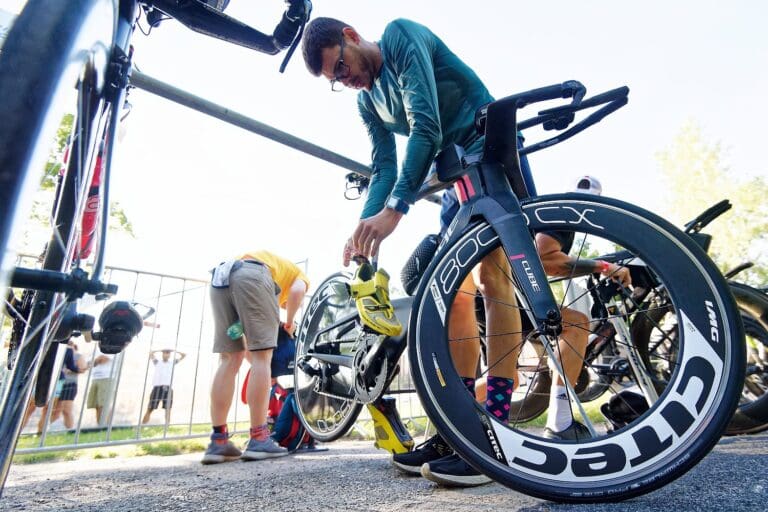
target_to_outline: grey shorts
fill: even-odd
[[[230,274],[228,288],[210,288],[211,305],[214,318],[214,353],[237,352],[245,350],[263,350],[275,347],[279,325],[279,309],[275,283],[269,270],[266,265],[245,261],[242,266]],[[238,320],[242,322],[245,340],[241,337],[233,341],[227,334],[227,328]]]

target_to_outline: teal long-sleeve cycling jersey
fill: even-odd
[[[361,91],[358,95],[358,108],[372,143],[372,175],[368,196],[360,218],[368,218],[380,212],[390,196],[412,204],[438,150],[456,143],[468,149],[480,139],[474,127],[475,110],[494,99],[477,75],[425,26],[405,19],[398,19],[388,24],[379,43],[382,55],[382,64],[379,76],[374,80],[371,91]],[[395,134],[408,136],[401,172],[398,177]]]

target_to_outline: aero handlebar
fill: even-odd
[[[281,71],[300,40],[303,28],[310,16],[312,5],[310,0],[286,0],[287,7],[280,21],[276,26],[272,35],[265,34],[201,2],[180,2],[176,0],[144,0],[146,6],[155,8],[178,21],[194,31],[267,54],[274,55],[287,48],[292,47],[284,62]]]

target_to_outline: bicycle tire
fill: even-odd
[[[590,236],[599,236],[628,250],[648,264],[664,284],[686,328],[677,365],[670,385],[649,410],[622,428],[597,432],[598,436],[582,442],[547,439],[521,424],[508,429],[477,405],[453,366],[448,346],[446,325],[456,286],[482,258],[500,245],[497,235],[485,220],[471,225],[439,252],[427,270],[417,293],[409,327],[409,355],[416,387],[425,409],[441,434],[465,461],[497,482],[533,496],[560,502],[599,502],[623,500],[649,492],[681,476],[706,455],[717,442],[736,407],[744,376],[742,332],[735,303],[720,272],[698,246],[674,226],[655,215],[618,200],[575,194],[536,197],[521,204],[530,230],[579,230]]]
[[[0,240],[2,251],[0,266],[0,289],[4,298],[14,263],[14,237],[26,219],[29,192],[45,162],[48,146],[64,111],[62,96],[77,83],[86,63],[102,78],[106,72],[109,52],[111,48],[118,6],[116,0],[75,0],[64,2],[53,0],[29,0],[16,20],[3,46],[0,56],[0,144]],[[4,483],[21,426],[20,420],[31,392],[30,383],[38,375],[44,354],[48,354],[53,330],[49,313],[56,299],[54,292],[37,292],[27,332],[38,331],[18,354],[14,368],[3,393],[0,417],[0,488]],[[69,264],[67,248],[72,246],[72,225],[77,221],[76,212],[61,214],[54,226],[64,234],[54,240],[63,247],[49,248],[43,268],[62,272]],[[36,393],[36,403],[46,402],[50,395],[49,376],[42,375]]]
[[[354,376],[351,369],[332,368],[330,364],[321,362],[311,357],[312,351],[316,349],[318,342],[327,343],[328,351],[335,354],[351,354],[352,343],[336,343],[332,332],[326,332],[329,326],[343,319],[346,328],[351,328],[344,339],[354,339],[360,325],[356,307],[346,290],[346,285],[351,277],[344,273],[337,273],[330,276],[318,287],[306,308],[296,337],[297,347],[295,359],[294,378],[296,402],[300,420],[312,437],[322,442],[330,442],[338,439],[347,433],[356,421],[362,408],[362,404],[339,396],[343,392],[350,389]],[[313,369],[328,371],[328,384],[339,391],[334,397],[333,389],[318,390],[320,378],[304,371],[304,363],[312,365]]]

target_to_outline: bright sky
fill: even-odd
[[[593,174],[602,181],[605,193],[660,212],[658,195],[665,185],[659,181],[655,153],[669,144],[688,118],[700,123],[708,140],[724,143],[729,166],[741,175],[768,174],[763,140],[768,84],[768,39],[763,35],[768,6],[762,1],[677,1],[651,0],[644,2],[579,1],[366,1],[316,0],[313,16],[332,16],[350,23],[368,40],[377,40],[388,21],[401,16],[425,23],[484,80],[496,98],[573,78],[582,81],[593,94],[626,84],[631,88],[629,105],[570,141],[533,155],[530,160],[540,193],[565,191],[579,174]],[[354,228],[362,203],[343,199],[345,170],[135,89],[129,98],[133,106],[117,156],[113,194],[133,223],[137,239],[111,236],[109,264],[198,277],[217,262],[249,249],[265,248],[294,260],[309,259],[309,276],[315,285],[340,267],[341,247]],[[135,64],[144,73],[368,165],[370,145],[357,115],[354,92],[331,93],[328,83],[307,73],[298,51],[284,75],[277,71],[282,58],[260,54],[199,35],[170,20],[147,36],[136,34]],[[406,257],[423,235],[438,228],[438,207],[429,203],[415,206],[383,247],[380,264],[396,277]],[[270,33],[283,9],[283,2],[233,0],[227,13]],[[0,8],[16,12],[23,1],[0,0]]]

